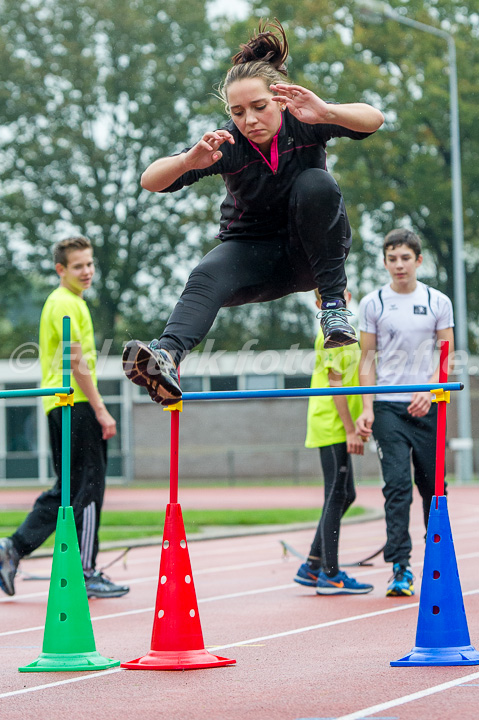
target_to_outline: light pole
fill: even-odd
[[[379,0],[356,0],[364,19],[374,22],[383,17],[387,18],[439,37],[447,42],[449,59],[450,131],[453,234],[453,269],[455,316],[456,322],[455,330],[456,348],[458,352],[458,373],[460,382],[464,384],[464,390],[458,394],[458,436],[453,446],[457,453],[457,479],[469,483],[473,475],[471,424],[470,389],[468,366],[468,347],[466,281],[464,255],[462,184],[459,127],[459,110],[457,80],[456,49],[453,35],[443,30],[409,18],[397,12],[386,3]]]

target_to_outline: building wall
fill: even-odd
[[[258,400],[185,402],[180,419],[180,478],[226,480],[231,483],[241,478],[286,478],[299,480],[321,476],[318,451],[304,448],[307,399]],[[110,448],[110,479],[121,481],[167,479],[169,475],[170,416],[162,407],[152,403],[147,394],[127,381],[122,374],[120,357],[111,357],[99,363],[99,375],[107,405],[114,411],[119,423],[119,434]],[[225,353],[211,359],[194,354],[182,365],[182,383],[185,390],[307,387],[314,357],[312,351],[271,351],[267,353],[247,353],[245,358],[238,353]],[[48,460],[48,433],[40,399],[0,400],[0,483],[48,483],[52,478]],[[0,361],[0,388],[37,387],[40,379],[39,367],[33,367],[27,376],[18,373],[9,361]],[[471,374],[472,429],[475,471],[479,475],[479,375]],[[377,455],[372,441],[366,445],[364,457],[354,457],[356,478],[378,477],[380,473]],[[448,440],[457,436],[457,393],[451,393],[451,402],[448,406]],[[456,453],[449,450],[446,455],[447,474],[454,474]],[[477,370],[479,363],[471,358],[469,365]]]
[[[240,478],[290,478],[297,480],[321,476],[318,450],[304,448],[307,400],[279,400],[254,400],[227,402],[186,402],[180,418],[180,478],[195,479],[226,480],[232,484]],[[135,459],[135,477],[146,480],[163,479],[169,477],[170,418],[160,408],[142,403],[134,405],[133,416]],[[367,444],[364,458],[355,458],[356,477],[374,477],[380,475],[377,455]]]
[[[184,411],[180,417],[180,477],[191,479],[227,480],[232,483],[241,478],[270,477],[301,479],[321,476],[318,450],[304,448],[307,403],[306,399],[263,400],[184,402]],[[132,417],[135,477],[150,480],[169,477],[169,421],[167,415],[146,397],[135,396]],[[380,467],[375,445],[373,441],[366,445],[364,456],[353,457],[356,478],[380,477]],[[472,433],[474,441],[474,472],[479,473],[479,376],[471,375]],[[447,412],[448,421],[447,440],[457,437],[457,393],[452,392]],[[288,361],[288,370],[295,366],[299,371],[295,377],[302,378],[301,387],[307,387],[310,379],[304,374],[311,362],[311,352],[305,351],[303,355],[298,352],[297,362],[292,364]],[[234,375],[233,359],[225,356],[224,363],[211,375],[202,376],[202,390],[208,390],[212,379],[226,375]],[[284,364],[288,358],[283,357],[274,367],[275,386],[283,388],[294,375],[284,375]],[[258,358],[253,356],[250,363],[242,363],[237,385],[240,390],[248,386],[248,372],[252,364],[260,366]],[[455,453],[449,449],[446,454],[446,474],[455,474]],[[271,376],[267,374],[263,377],[255,376],[259,387],[272,387],[268,382]],[[183,376],[185,385],[188,377],[198,377],[193,371],[190,376],[187,371]],[[471,358],[471,366],[478,366]]]

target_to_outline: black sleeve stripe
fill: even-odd
[[[437,321],[437,317],[432,307],[432,299],[431,290],[429,286],[426,286],[428,297],[428,305],[431,312],[434,317]]]

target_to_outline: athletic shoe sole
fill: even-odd
[[[316,595],[351,595],[366,594],[372,591],[373,587],[365,589],[356,589],[340,588],[332,587],[330,588],[316,587]]]
[[[10,581],[9,583],[9,578],[6,578],[0,571],[0,588],[6,595],[10,596],[14,596],[15,592],[14,587],[12,588]]]
[[[156,402],[160,402],[164,399],[169,399],[180,400],[182,395],[181,389],[174,383],[170,379],[168,374],[164,372],[164,368],[162,368],[161,359],[157,358],[153,351],[143,342],[134,340],[127,343],[124,349],[122,358],[123,370],[127,378],[133,383],[146,388],[151,398]]]
[[[340,339],[336,340],[330,338],[325,340],[324,344],[324,348],[327,349],[346,346],[352,344],[358,343],[358,338],[355,336],[343,335]]]
[[[395,589],[387,590],[386,595],[386,597],[409,597],[413,596],[415,593],[414,587],[410,589]]]
[[[87,598],[96,598],[100,599],[105,598],[115,598],[123,596],[129,592],[129,587],[128,589],[124,589],[120,591],[113,591],[107,592],[109,591],[102,592],[90,591],[89,592],[87,588]]]
[[[304,586],[311,587],[315,587],[317,582],[317,578],[311,578],[310,580],[301,576],[296,575],[294,579],[295,582]]]
[[[0,546],[0,588],[9,596],[14,596],[15,592],[14,581],[17,570],[17,566],[12,567],[12,561],[10,555],[10,551],[5,543]],[[8,540],[7,542],[12,542]]]

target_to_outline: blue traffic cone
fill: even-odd
[[[416,640],[416,645],[409,654],[398,660],[390,663],[391,666],[440,666],[473,665],[479,664],[479,654],[471,644],[463,600],[447,506],[447,498],[443,496],[434,496],[431,503],[426,541],[425,557],[420,599]]]

